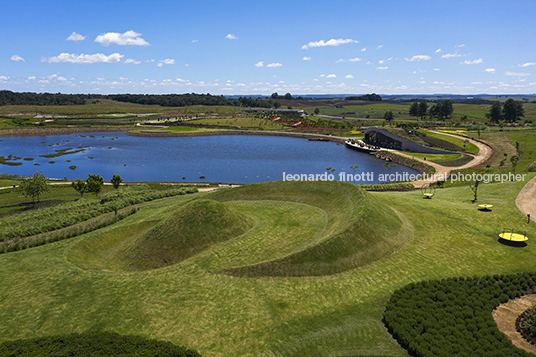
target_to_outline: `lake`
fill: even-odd
[[[63,135],[20,137],[0,137],[0,155],[7,159],[6,163],[15,163],[19,166],[0,164],[0,173],[31,175],[33,171],[40,171],[49,178],[85,179],[90,174],[99,174],[108,182],[115,173],[129,182],[152,181],[216,182],[245,184],[301,177],[325,178],[329,173],[333,179],[348,181],[349,175],[357,183],[380,183],[386,181],[384,175],[419,174],[413,170],[400,165],[389,168],[385,166],[386,162],[370,155],[358,152],[333,142],[315,141],[292,137],[245,135],[230,135],[187,137],[148,137],[130,136],[120,132],[97,132]],[[359,165],[357,169],[352,170],[352,165]]]

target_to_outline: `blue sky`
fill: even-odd
[[[328,1],[184,1],[154,0],[150,1],[0,0],[0,88],[16,91],[76,93],[208,93],[220,95],[290,93],[294,95],[342,93],[423,94],[445,93],[462,94],[536,94],[536,0],[492,1],[416,1]]]

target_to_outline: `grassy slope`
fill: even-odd
[[[206,254],[171,267],[136,273],[119,273],[112,254],[106,249],[96,249],[100,245],[117,248],[108,239],[122,240],[113,232],[128,236],[148,229],[172,214],[170,208],[206,194],[176,197],[142,205],[138,213],[114,225],[78,238],[0,256],[0,341],[98,329],[126,334],[139,334],[149,337],[181,343],[198,350],[205,356],[274,356],[377,355],[404,356],[405,352],[394,342],[381,322],[382,308],[393,290],[410,282],[444,277],[533,271],[536,246],[530,243],[526,248],[514,248],[499,244],[495,236],[505,227],[526,228],[530,238],[536,237],[536,229],[516,210],[513,200],[523,183],[483,184],[479,191],[479,202],[494,204],[493,212],[480,212],[470,201],[472,195],[469,187],[458,187],[439,190],[432,200],[423,200],[419,192],[395,192],[371,194],[378,205],[395,207],[404,223],[412,225],[415,232],[412,240],[397,252],[360,268],[330,276],[295,278],[240,278],[207,272],[206,268],[212,266]],[[220,252],[232,259],[233,250],[230,245],[222,245]],[[282,199],[294,200],[292,191],[282,191],[277,195]],[[321,222],[311,231],[322,230],[325,220],[320,211],[315,209]],[[323,199],[312,192],[308,196],[320,205]],[[324,210],[337,208],[328,199]],[[236,259],[240,260],[243,252],[235,251]],[[98,260],[93,255],[96,251],[102,255]],[[239,210],[241,200],[232,207]]]

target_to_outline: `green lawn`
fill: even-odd
[[[431,132],[427,130],[420,130],[418,131],[429,136],[433,137],[449,142],[467,150],[468,154],[469,153],[477,155],[479,151],[478,147],[471,143],[465,140],[447,135],[439,134],[435,132]]]
[[[493,212],[480,212],[471,201],[473,192],[467,187],[455,187],[438,190],[432,200],[423,200],[419,191],[366,193],[344,183],[313,183],[287,182],[246,186],[230,190],[174,197],[141,204],[138,212],[111,226],[74,238],[35,248],[0,255],[0,341],[84,331],[109,331],[124,334],[135,334],[188,346],[207,356],[352,356],[362,355],[407,356],[406,352],[392,339],[382,322],[383,307],[394,290],[411,282],[449,277],[513,273],[534,270],[536,228],[515,208],[514,199],[524,183],[484,184],[480,186],[478,203],[494,204]],[[214,243],[202,251],[178,263],[157,269],[134,271],[126,270],[121,253],[134,250],[159,223],[172,216],[189,202],[200,198],[217,200],[232,210],[248,216],[255,224],[247,233]],[[331,252],[325,259],[340,267],[339,272],[319,275],[301,267],[292,268],[298,261],[289,258],[287,269],[301,269],[302,275],[293,277],[262,274],[249,278],[225,274],[222,269],[248,266],[253,267],[290,257],[300,256],[300,252],[310,252],[309,257],[318,257],[315,252]],[[506,227],[526,230],[530,240],[525,248],[510,247],[497,242],[497,234]],[[374,260],[335,246],[329,249],[329,242],[349,243],[355,239],[366,247]],[[389,230],[401,224],[404,228],[396,233]],[[365,216],[371,208],[375,213]]]

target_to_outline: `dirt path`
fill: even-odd
[[[490,158],[492,154],[492,150],[490,146],[479,141],[459,136],[453,134],[441,133],[437,133],[454,137],[464,140],[466,140],[478,147],[479,151],[477,155],[471,155],[475,158],[469,162],[461,166],[455,167],[448,167],[432,162],[414,157],[403,152],[397,151],[393,151],[398,155],[424,163],[435,168],[436,171],[434,175],[425,179],[411,182],[415,187],[419,188],[439,180],[443,180],[447,178],[451,171],[461,169],[474,167],[484,162]]]
[[[530,213],[531,220],[536,222],[536,177],[534,177],[525,185],[516,198],[515,203],[517,208],[526,216]]]
[[[517,299],[511,300],[504,304],[499,305],[496,310],[493,311],[493,317],[498,326],[499,330],[505,334],[512,342],[517,347],[532,353],[536,354],[536,346],[530,344],[526,341],[523,338],[516,330],[515,325],[515,321],[520,314],[536,304],[536,295],[529,295]]]

